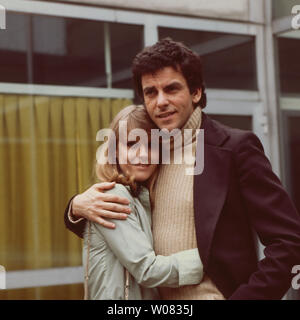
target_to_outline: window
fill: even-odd
[[[68,19],[56,17],[32,16],[32,26],[33,66],[33,83],[41,84],[101,87],[106,87],[105,59],[104,52],[104,28],[102,22],[81,20],[77,19]]]
[[[7,30],[1,31],[0,44],[0,82],[7,82],[30,83],[36,84],[93,87],[132,88],[131,77],[131,65],[134,55],[143,48],[143,27],[139,26],[117,23],[106,23],[99,21],[38,15],[30,15],[7,13]]]
[[[111,39],[112,72],[112,88],[124,88],[133,89],[132,79],[131,68],[132,61],[135,56],[138,52],[142,50],[143,46],[143,26],[131,26],[133,25],[110,23],[109,28]]]
[[[280,80],[280,88],[283,95],[291,94],[300,96],[300,83],[299,79],[300,69],[300,61],[299,57],[300,45],[300,36],[296,31],[292,31],[281,35],[278,39],[278,47]]]
[[[29,17],[21,14],[17,14],[9,13],[6,18],[6,22],[7,26],[6,30],[1,30],[0,39],[0,82],[26,83],[28,80],[27,66],[28,52],[28,37]]]

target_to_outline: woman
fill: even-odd
[[[186,250],[167,256],[156,256],[153,249],[153,242],[151,228],[151,206],[153,206],[153,195],[152,191],[157,174],[158,164],[142,164],[146,161],[150,162],[150,131],[156,127],[149,117],[144,107],[132,105],[125,108],[117,114],[111,125],[116,141],[110,136],[102,149],[102,158],[96,165],[96,174],[100,181],[116,181],[115,187],[106,193],[126,197],[130,200],[131,213],[125,221],[115,220],[116,230],[108,229],[96,223],[88,222],[84,237],[83,262],[86,272],[86,298],[93,299],[130,299],[134,300],[143,299],[160,299],[156,286],[173,287],[200,283],[203,275],[202,266],[197,249]],[[137,143],[130,141],[125,145],[119,139],[120,121],[126,121],[128,134],[131,130],[139,128],[147,131],[148,143],[144,145],[142,139],[139,141],[140,145],[135,159],[137,164],[132,164],[132,146]],[[116,159],[116,165],[108,155],[108,147],[112,146],[115,141],[117,146]],[[118,161],[124,158],[128,160],[128,156],[131,161]]]

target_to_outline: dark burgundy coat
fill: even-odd
[[[194,175],[194,199],[195,221],[198,248],[204,267],[204,271],[213,281],[227,299],[280,299],[290,287],[293,275],[291,271],[294,265],[300,264],[300,216],[276,175],[272,171],[270,163],[264,154],[262,145],[259,140],[252,132],[235,129],[225,126],[213,120],[203,113],[202,129],[204,129],[204,169],[201,175]],[[70,223],[67,218],[67,207],[65,213],[65,221],[67,228],[82,237],[85,221],[75,225]],[[258,235],[262,243],[266,246],[264,259],[258,262],[254,234]]]

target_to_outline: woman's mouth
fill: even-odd
[[[134,165],[132,166],[145,168],[151,165],[149,164],[143,164],[139,163],[141,164],[131,164]]]

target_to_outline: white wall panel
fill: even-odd
[[[202,17],[213,17],[223,19],[241,20],[246,21],[249,19],[249,0],[175,0],[163,0],[165,1],[157,0],[82,0],[64,0],[64,2],[73,2],[85,4],[94,4],[104,6],[123,8],[129,9],[153,11],[167,13],[173,13],[183,15],[190,15]],[[255,2],[260,0],[250,0]]]

